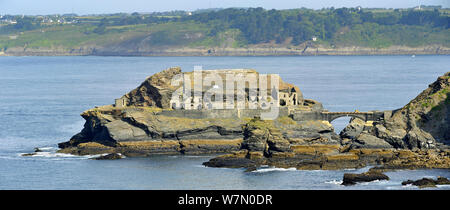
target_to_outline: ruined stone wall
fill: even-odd
[[[321,112],[313,111],[308,111],[302,112],[298,111],[292,114],[293,120],[298,121],[302,121],[319,120],[324,120]]]
[[[190,118],[194,119],[217,118],[249,118],[260,117],[262,113],[271,111],[269,109],[265,110],[261,109],[220,109],[204,110],[206,109],[198,110],[188,110],[179,109],[175,110],[164,110],[158,113],[158,114],[171,117]],[[279,117],[288,116],[289,114],[289,108],[285,107],[279,107]]]

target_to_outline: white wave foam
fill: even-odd
[[[402,188],[416,188],[418,187],[411,184],[406,184],[408,185],[402,185]]]
[[[36,152],[29,156],[25,156],[28,157],[33,157],[50,158],[68,158],[83,159],[96,158],[105,155],[109,154],[107,153],[103,154],[91,155],[85,155],[81,156],[70,154],[63,153],[59,153],[52,151],[54,152]],[[17,155],[21,156],[29,153],[20,153]],[[60,159],[56,159],[58,160]]]
[[[340,185],[344,182],[341,180],[330,180],[332,181],[327,181],[324,183],[331,184]]]
[[[391,183],[387,180],[373,180],[375,181],[371,181],[371,183],[376,183],[381,185],[385,185]]]
[[[215,156],[208,156],[204,155],[204,156],[190,155],[185,155],[186,158],[211,158]]]
[[[450,185],[436,185],[437,188],[450,188]]]
[[[279,171],[294,171],[298,170],[294,167],[290,168],[281,168],[272,167],[268,168],[261,168],[251,172],[262,173],[266,172]]]
[[[40,149],[42,151],[52,151],[57,149],[54,147],[40,147],[37,149]]]
[[[45,152],[37,152],[30,156],[35,157],[73,157],[76,155],[68,154],[61,153]]]
[[[385,185],[389,184],[389,181],[387,180],[375,180],[368,182],[362,182],[357,184],[362,185],[369,185],[374,184],[381,185]]]

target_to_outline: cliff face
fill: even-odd
[[[194,154],[215,153],[236,151],[243,147],[242,142],[248,142],[248,138],[259,139],[268,134],[261,133],[258,129],[251,129],[249,124],[252,120],[248,118],[209,118],[197,119],[165,116],[161,114],[161,110],[150,108],[137,108],[122,110],[107,106],[86,111],[82,115],[86,120],[85,126],[81,132],[72,137],[70,141],[58,144],[62,151],[74,154],[94,154],[114,152],[119,152],[127,156],[145,156],[155,154]],[[268,122],[271,127],[270,136],[275,135],[276,139],[271,137],[268,141],[271,149],[266,152],[289,150],[290,143],[301,144],[323,141],[339,145],[339,137],[335,134],[332,126],[328,123],[320,121],[308,122],[297,122],[285,117]],[[257,137],[249,137],[251,133]],[[265,143],[260,146],[265,147]],[[273,134],[275,129],[277,133]]]
[[[386,112],[384,120],[378,123],[366,123],[358,119],[352,119],[351,123],[340,134],[342,138],[352,139],[350,143],[355,147],[365,147],[370,146],[370,142],[375,142],[386,147],[405,148],[413,149],[414,148],[434,148],[450,144],[450,84],[450,72],[448,72],[440,77],[414,99],[402,108],[390,112]]]

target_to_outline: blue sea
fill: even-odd
[[[241,169],[205,168],[202,163],[215,156],[154,156],[146,158],[128,158],[110,161],[101,161],[91,160],[89,156],[76,156],[54,153],[57,149],[57,143],[65,141],[82,129],[84,121],[79,114],[85,110],[100,105],[112,104],[114,100],[136,87],[147,77],[168,67],[179,66],[185,71],[192,71],[195,66],[201,66],[205,69],[238,68],[251,68],[263,73],[272,73],[279,74],[283,80],[298,86],[305,97],[322,102],[325,108],[331,111],[350,111],[389,110],[402,107],[422,91],[439,76],[450,70],[450,56],[325,56],[298,57],[294,56],[278,57],[95,57],[0,57],[0,189],[344,189],[419,189],[412,186],[402,186],[401,182],[408,179],[443,176],[450,179],[450,170],[403,170],[385,173],[392,179],[388,181],[376,181],[348,187],[340,185],[344,173],[366,171],[370,168],[329,171],[302,171],[293,169],[261,168],[254,172],[245,172]],[[337,134],[348,122],[349,118],[342,118],[333,121]],[[32,152],[36,146],[44,150],[37,155],[23,158],[20,154]],[[439,186],[435,189],[450,189],[448,186]]]

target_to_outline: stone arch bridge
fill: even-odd
[[[319,120],[323,120],[326,121],[331,122],[336,119],[342,117],[353,117],[361,119],[365,121],[380,121],[384,119],[384,112],[379,111],[359,112],[331,112],[325,111],[311,112],[295,111],[295,112],[291,114],[292,118],[297,121]]]

